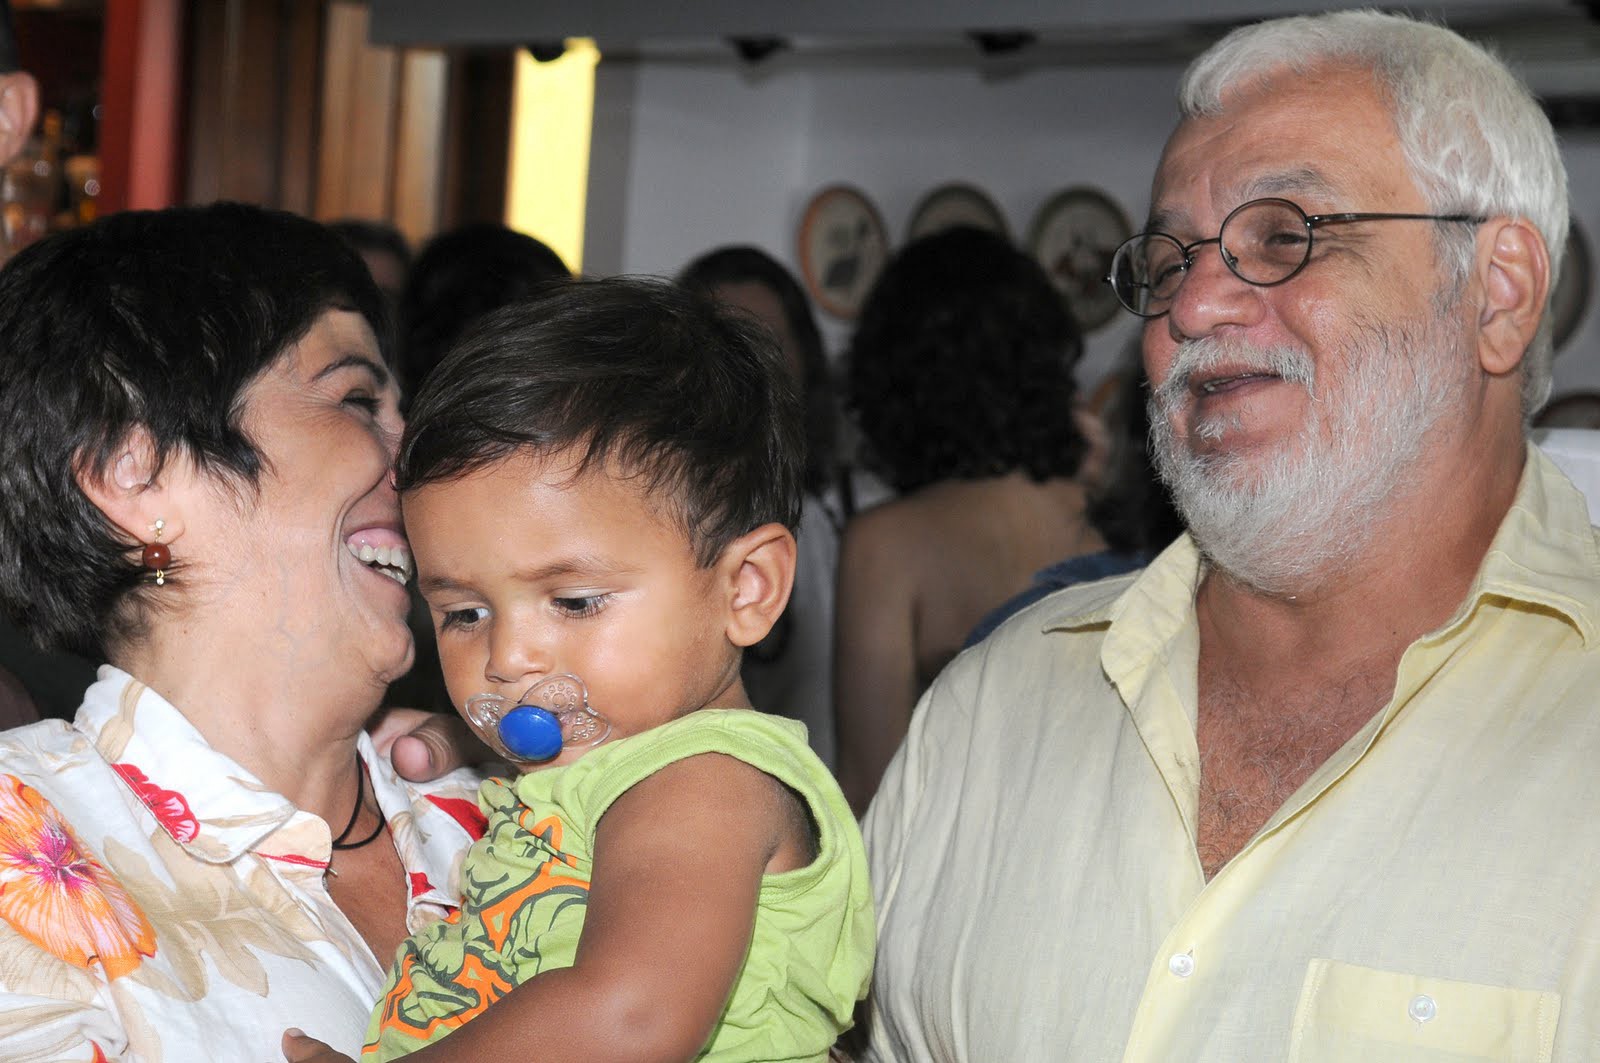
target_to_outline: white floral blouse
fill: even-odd
[[[331,836],[325,820],[297,809],[209,745],[173,706],[125,673],[103,666],[72,725],[52,720],[0,734],[0,1056],[8,1062],[117,1060],[156,1063],[281,1061],[280,1033],[295,1025],[346,1053],[357,1054],[390,957],[376,958],[324,888]],[[407,921],[412,932],[454,910],[460,861],[471,840],[483,832],[474,776],[462,771],[422,788],[399,779],[363,734],[360,749],[411,887]]]

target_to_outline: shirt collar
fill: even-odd
[[[1586,649],[1593,649],[1600,634],[1600,545],[1590,521],[1586,498],[1548,457],[1535,446],[1529,445],[1519,489],[1489,548],[1461,609],[1440,634],[1451,632],[1466,622],[1482,602],[1498,599],[1552,612],[1564,618],[1581,637]]]
[[[1139,617],[1139,629],[1151,637],[1151,643],[1163,642],[1192,616],[1192,603],[1201,573],[1201,557],[1193,541],[1186,532],[1165,549],[1144,569],[1134,574],[1110,578],[1083,587],[1080,593],[1068,596],[1059,608],[1044,615],[1043,629],[1047,631],[1089,629],[1109,625],[1131,613]]]
[[[215,750],[178,709],[130,675],[110,665],[102,665],[74,720],[134,796],[150,809],[163,829],[192,856],[209,863],[229,863],[287,822],[297,810],[284,796],[274,793],[231,758]]]
[[[213,747],[175,706],[125,672],[105,664],[86,693],[74,723],[169,836],[190,855],[207,863],[226,864],[254,850],[301,812],[287,798],[268,789],[256,776]],[[364,732],[358,736],[358,751],[366,765],[374,796],[392,830],[409,878],[412,901],[452,906],[457,903],[456,865],[468,841],[483,834],[483,817],[472,797],[478,781],[474,773],[464,768],[422,787],[402,780]],[[307,856],[306,862],[328,859],[324,850]]]

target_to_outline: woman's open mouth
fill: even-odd
[[[352,556],[374,570],[389,577],[404,587],[413,572],[412,559],[408,547],[402,543],[375,545],[359,531],[346,540],[346,546]]]

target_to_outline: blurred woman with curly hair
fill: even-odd
[[[1028,585],[1033,572],[1064,557],[1103,550],[1106,545],[1086,517],[1088,488],[1079,476],[1090,446],[1076,416],[1073,369],[1081,351],[1080,331],[1041,267],[1001,236],[959,227],[913,241],[891,260],[867,300],[848,354],[847,399],[881,472],[902,495],[850,521],[841,548],[835,646],[835,699],[841,784],[858,813],[866,807],[885,767],[906,732],[916,699],[987,611]]]

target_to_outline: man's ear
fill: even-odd
[[[23,151],[31,135],[38,116],[39,104],[39,92],[37,83],[33,76],[23,71],[0,75],[0,163],[8,162]]]
[[[1498,216],[1481,226],[1478,244],[1482,302],[1478,323],[1478,348],[1481,367],[1491,375],[1502,376],[1516,370],[1535,335],[1546,308],[1550,279],[1549,255],[1543,237],[1529,221]]]
[[[157,539],[157,521],[161,522],[160,540],[169,544],[181,535],[183,529],[182,506],[172,489],[176,471],[169,463],[158,466],[156,447],[147,430],[141,427],[130,430],[117,445],[110,460],[100,469],[93,469],[84,455],[79,454],[74,472],[80,490],[132,544],[149,544]]]
[[[769,522],[732,541],[724,550],[718,567],[728,581],[730,596],[727,630],[729,640],[741,648],[754,645],[768,634],[786,607],[792,590],[797,556],[796,542],[792,533],[781,524]]]

